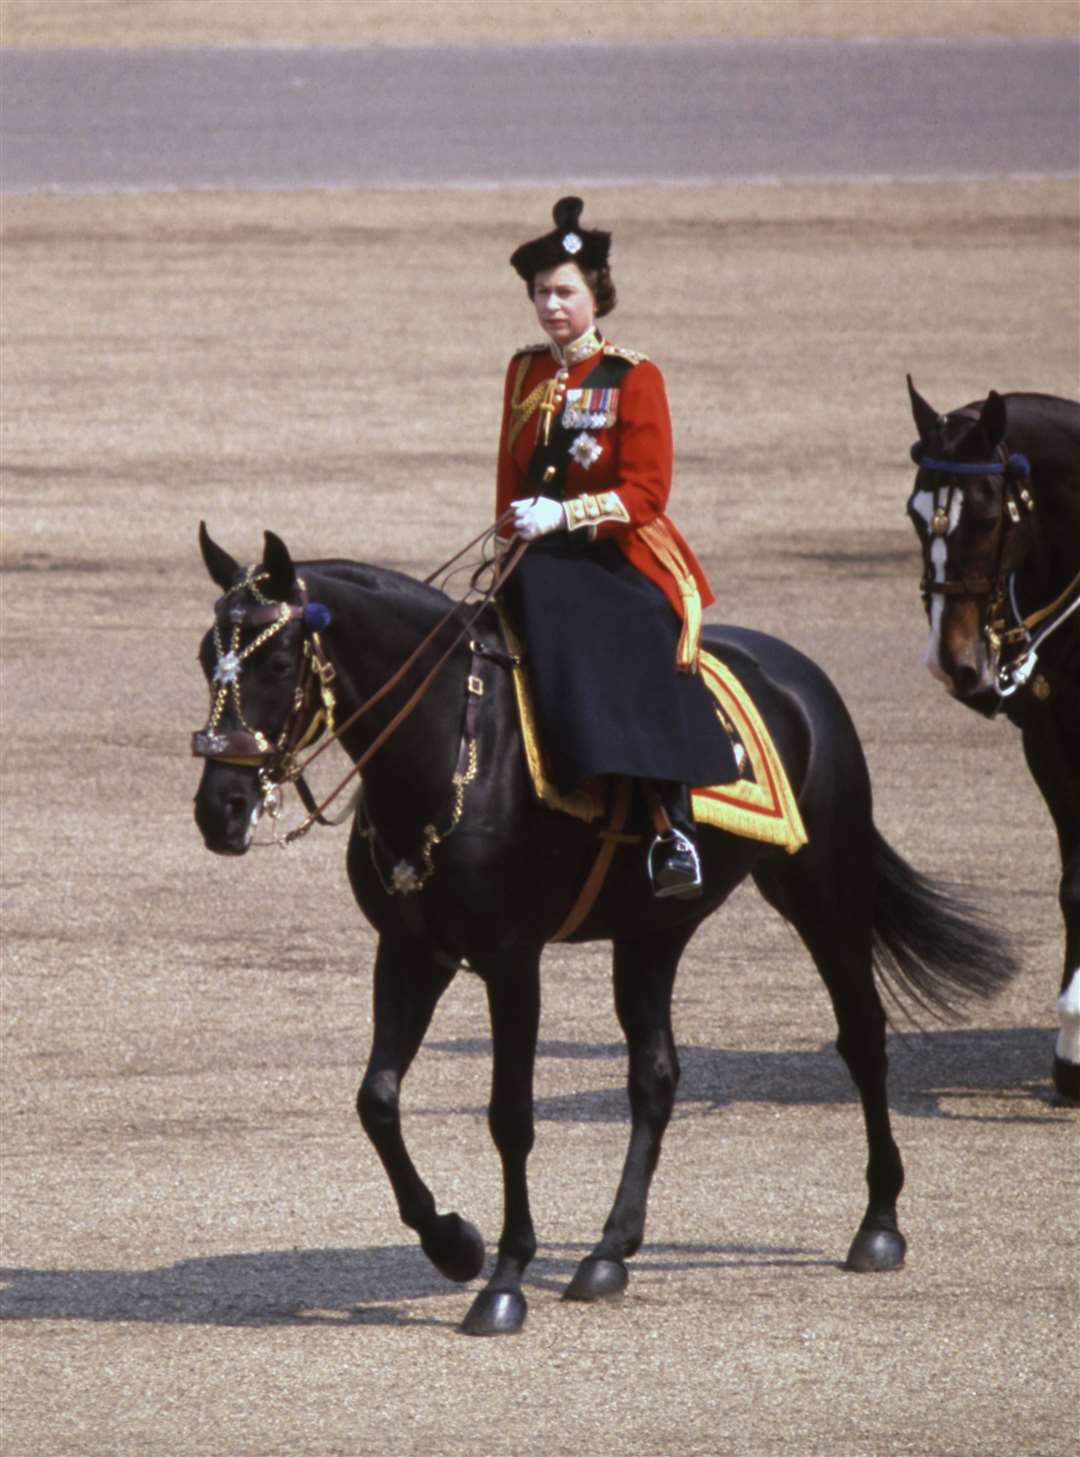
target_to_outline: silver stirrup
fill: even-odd
[[[702,886],[702,877],[699,853],[695,844],[677,829],[673,828],[670,832],[656,835],[650,846],[647,859],[647,868],[650,885],[656,898],[661,898],[684,895],[691,891],[700,890]],[[655,879],[653,858],[656,848],[662,844],[674,844],[680,853],[686,854],[692,859],[694,876],[692,880],[682,880],[667,886],[658,886]]]

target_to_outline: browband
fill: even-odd
[[[911,447],[911,458],[922,469],[947,475],[968,476],[983,476],[1004,475],[1011,479],[1026,478],[1031,474],[1030,461],[1021,453],[1010,454],[1006,460],[983,463],[945,461],[925,455],[923,443],[917,440]]]
[[[323,631],[331,621],[329,609],[321,603],[308,602],[303,604],[270,603],[266,604],[237,603],[227,608],[226,615],[229,622],[235,625],[246,624],[257,627],[266,626],[281,619],[283,607],[287,606],[289,620],[302,619],[305,629],[315,632]],[[226,603],[227,598],[222,596],[215,605],[215,613]]]

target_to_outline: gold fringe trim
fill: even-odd
[[[718,714],[730,720],[746,753],[752,779],[743,777],[730,784],[692,790],[692,806],[695,821],[738,835],[777,845],[792,854],[809,842],[796,799],[778,752],[755,704],[730,668],[705,650],[700,655],[702,677],[717,703]]]
[[[730,784],[692,790],[692,805],[695,821],[738,836],[776,845],[794,854],[808,839],[794,793],[773,741],[752,699],[729,667],[707,652],[700,653],[700,675],[714,698],[718,716],[727,731],[738,739],[747,755],[743,777]],[[526,666],[518,661],[512,671],[519,721],[530,780],[537,799],[546,806],[590,823],[602,817],[604,809],[601,799],[585,790],[563,793],[547,777],[537,731]],[[517,658],[523,657],[522,643],[500,608],[498,613],[508,651]]]
[[[683,606],[683,624],[677,651],[676,664],[680,670],[694,672],[698,670],[702,624],[702,609],[700,595],[696,581],[676,543],[662,522],[656,520],[638,528],[638,533],[657,559],[675,580]]]

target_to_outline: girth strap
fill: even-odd
[[[619,775],[614,782],[611,819],[607,829],[599,832],[600,847],[592,868],[572,908],[555,934],[548,939],[551,943],[565,940],[577,930],[592,909],[607,876],[616,848],[620,845],[641,844],[641,835],[623,833],[628,814],[632,780]]]

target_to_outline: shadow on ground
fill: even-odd
[[[65,1320],[263,1326],[353,1325],[455,1327],[457,1321],[415,1311],[414,1302],[446,1296],[454,1287],[438,1275],[414,1244],[360,1249],[271,1251],[198,1258],[144,1271],[0,1268],[0,1321]],[[995,1122],[1072,1125],[1075,1120],[1067,1111],[1034,1105],[1050,1098],[1046,1072],[1052,1037],[1039,1029],[1009,1028],[907,1034],[892,1038],[893,1108],[906,1115]],[[741,1103],[797,1106],[852,1103],[855,1095],[831,1044],[811,1051],[782,1052],[690,1047],[682,1051],[681,1116],[693,1118]],[[754,1266],[784,1268],[835,1265],[820,1250],[724,1244],[651,1245],[635,1267],[642,1276]],[[626,1123],[625,1093],[619,1087],[538,1100],[537,1117],[548,1120]],[[538,1257],[529,1270],[529,1286],[557,1293],[568,1283],[587,1244]],[[622,1044],[545,1041],[538,1050],[541,1058],[624,1061]],[[460,1039],[430,1043],[431,1049],[445,1055],[490,1056],[486,1040]]]
[[[456,1321],[407,1309],[413,1302],[447,1295],[456,1289],[434,1271],[418,1248],[413,1245],[362,1249],[272,1251],[190,1259],[166,1267],[141,1271],[0,1268],[0,1321],[60,1320],[210,1325],[240,1327],[348,1325],[456,1327]],[[654,1245],[634,1268],[640,1276],[747,1266],[792,1267],[835,1264],[817,1252],[797,1249],[711,1244]],[[557,1292],[565,1287],[589,1245],[565,1246],[565,1255],[539,1256],[530,1268],[526,1285]]]
[[[1072,1122],[1065,1110],[1052,1109],[1051,1066],[1054,1034],[1045,1029],[1017,1027],[900,1033],[890,1036],[890,1106],[899,1115],[992,1122]],[[811,1051],[775,1051],[680,1047],[681,1076],[677,1110],[685,1117],[738,1104],[831,1105],[857,1101],[854,1086],[831,1042]],[[549,1121],[625,1122],[626,1096],[620,1087],[537,1099],[536,1118]],[[625,1061],[626,1051],[622,1043],[584,1043],[548,1040],[538,1045],[539,1058]],[[439,1053],[491,1057],[491,1042],[485,1038],[429,1042],[428,1048]],[[993,1100],[994,1107],[974,1106],[981,1099]]]

